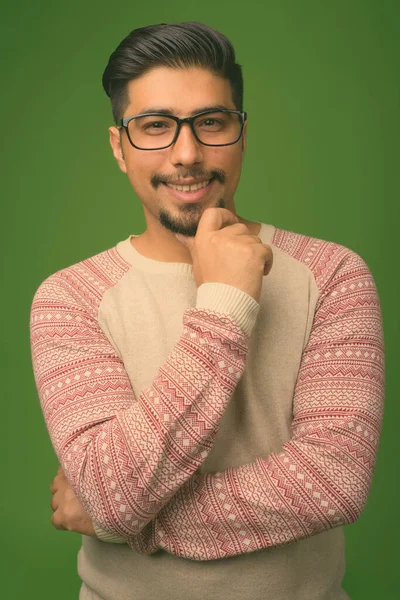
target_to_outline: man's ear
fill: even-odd
[[[110,136],[110,144],[112,148],[113,154],[122,172],[127,173],[127,167],[126,169],[125,159],[122,146],[122,129],[116,127],[116,126],[112,126],[108,129]]]

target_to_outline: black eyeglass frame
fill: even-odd
[[[190,126],[196,140],[203,145],[207,146],[216,147],[227,146],[232,145],[238,142],[242,136],[244,125],[247,119],[247,112],[225,109],[211,109],[186,118],[179,118],[175,116],[163,113],[156,112],[152,113],[143,113],[123,118],[118,122],[118,126],[126,131],[130,144],[136,149],[149,151],[154,150],[159,150],[167,148],[174,144],[180,132],[181,126],[184,123],[188,123]],[[134,144],[130,138],[128,125],[131,120],[141,117],[145,117],[150,116],[167,117],[173,120],[177,123],[177,129],[173,139],[168,145],[155,148],[142,148]],[[230,113],[239,115],[241,118],[241,127],[239,135],[236,140],[227,144],[208,144],[201,141],[197,135],[194,126],[194,120],[201,116],[215,113],[217,112]]]

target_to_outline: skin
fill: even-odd
[[[86,512],[73,491],[60,465],[55,478],[51,481],[50,489],[52,496],[51,506],[53,513],[51,520],[54,527],[59,530],[66,530],[76,532],[90,536],[95,536],[95,533],[91,517]]]
[[[238,185],[246,146],[247,126],[246,121],[241,139],[234,145],[222,147],[208,147],[197,142],[188,124],[184,124],[174,145],[162,150],[139,151],[130,144],[125,131],[114,126],[109,127],[110,144],[115,158],[121,171],[127,175],[134,190],[142,203],[146,222],[146,229],[142,234],[131,240],[132,245],[144,256],[161,261],[193,264],[190,250],[175,237],[176,232],[191,239],[195,236],[200,218],[207,207],[226,208],[236,215],[239,221],[248,227],[249,233],[258,236],[260,228],[259,223],[249,221],[237,215],[234,203],[234,195]],[[145,107],[154,106],[173,109],[176,116],[183,117],[190,116],[197,108],[220,105],[236,111],[229,82],[203,68],[177,69],[159,67],[128,83],[130,101],[123,116],[130,116],[141,113]],[[73,531],[86,535],[95,536],[92,521],[75,495],[61,467],[49,487],[53,495],[51,506],[53,511],[52,522],[57,529]],[[191,204],[184,204],[173,198],[163,184],[151,182],[154,176],[171,181],[193,178],[207,178],[214,169],[223,174],[222,181],[215,181],[212,191],[201,201]]]

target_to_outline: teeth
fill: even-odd
[[[210,180],[205,181],[190,185],[175,185],[167,183],[168,186],[179,191],[184,191],[186,192],[191,191],[195,191],[201,189],[205,187],[209,184]]]

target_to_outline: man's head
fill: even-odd
[[[233,197],[239,181],[246,138],[246,125],[243,114],[222,113],[222,121],[214,113],[197,118],[193,124],[194,132],[189,123],[182,124],[177,139],[171,144],[173,133],[176,129],[176,123],[170,119],[136,118],[125,124],[126,128],[113,126],[109,128],[112,150],[121,170],[127,174],[134,189],[142,202],[148,228],[164,235],[167,231],[193,237],[204,209],[211,206],[225,207],[235,213]],[[220,33],[201,23],[185,23],[153,25],[132,31],[111,55],[103,76],[103,86],[111,101],[114,120],[118,126],[123,118],[150,112],[163,113],[167,116],[186,118],[208,109],[220,108],[243,113],[243,82],[241,68],[235,61],[235,53],[228,39]],[[210,180],[210,185],[196,192],[177,191],[169,186],[179,183],[183,185]],[[231,145],[213,145],[227,142]],[[222,134],[222,128],[229,133]]]

